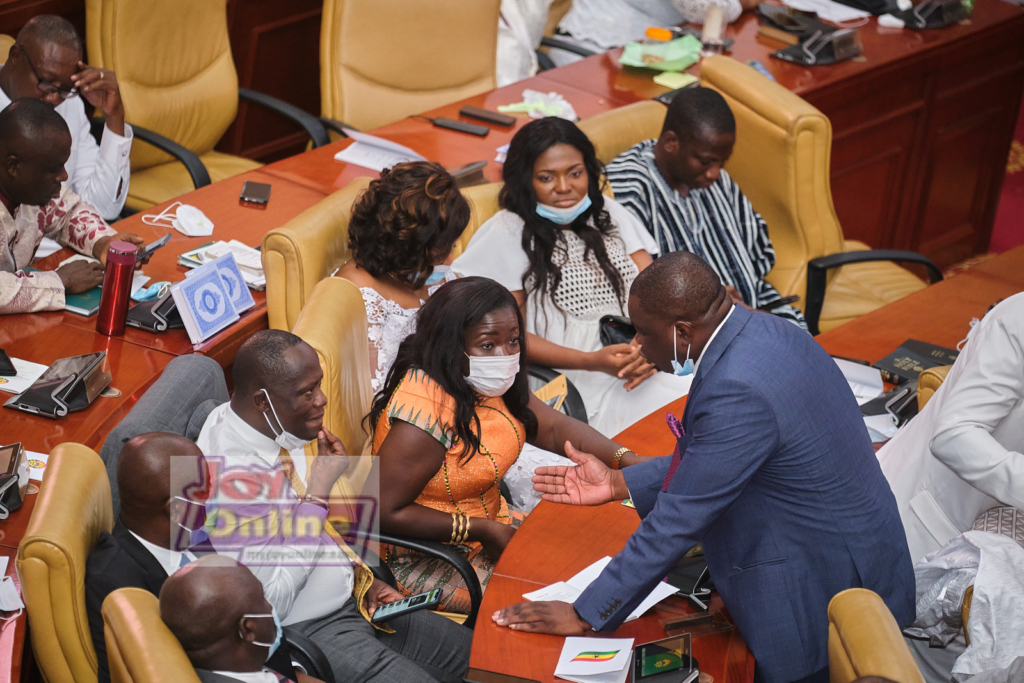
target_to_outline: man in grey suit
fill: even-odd
[[[915,584],[907,543],[894,498],[875,457],[855,399],[836,364],[812,337],[778,317],[734,307],[716,273],[695,255],[677,251],[661,257],[639,275],[630,288],[629,311],[645,356],[662,370],[695,375],[682,420],[672,426],[678,440],[674,456],[653,459],[613,472],[590,455],[572,452],[576,467],[539,468],[534,483],[547,500],[587,506],[630,497],[643,521],[624,548],[573,605],[549,602],[520,603],[497,612],[493,620],[516,630],[577,636],[593,628],[614,631],[664,576],[696,543],[702,543],[709,569],[719,594],[756,660],[755,681],[767,683],[828,682],[828,605],[835,593],[859,586],[878,592],[901,626],[909,625],[915,614]]]

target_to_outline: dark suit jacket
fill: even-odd
[[[881,596],[902,628],[914,620],[915,582],[906,539],[894,497],[878,465],[857,404],[836,364],[808,333],[777,317],[737,308],[704,353],[692,385],[682,421],[685,432],[678,445],[683,458],[666,491],[661,492],[671,458],[659,458],[623,470],[631,497],[643,522],[618,555],[574,604],[580,615],[599,630],[615,629],[690,548],[701,541],[715,586],[757,662],[758,678],[767,683],[787,683],[827,667],[828,603],[835,594],[850,587],[870,588]]]

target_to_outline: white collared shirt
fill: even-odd
[[[715,329],[698,358],[694,364],[694,375],[696,375],[697,370],[701,361],[701,360],[726,322],[732,314],[736,307],[735,303],[727,314]]]
[[[278,675],[265,668],[263,670],[256,672],[213,671],[213,673],[231,678],[247,683],[279,683]]]
[[[151,543],[132,531],[128,530],[130,534],[143,545],[143,546],[161,564],[169,577],[180,568],[183,555],[191,561],[196,561],[196,556],[190,551],[178,551],[158,546]]]
[[[72,138],[71,154],[64,166],[69,178],[64,184],[89,204],[95,207],[100,215],[107,220],[116,220],[124,206],[128,192],[130,176],[130,153],[134,132],[126,122],[123,135],[118,135],[105,126],[99,145],[92,136],[90,121],[86,115],[82,96],[66,99],[54,109],[67,122]],[[0,110],[6,108],[12,101],[0,88]]]
[[[276,564],[251,562],[246,565],[263,584],[265,596],[275,608],[285,626],[329,614],[341,608],[352,595],[354,575],[351,567],[337,560],[338,546],[325,532],[321,532],[319,546],[286,544],[281,541],[248,544],[244,551],[248,553],[257,553],[265,550],[292,553],[306,557],[316,553],[309,561]],[[244,467],[246,460],[259,459],[254,465],[280,470],[280,448],[275,441],[265,436],[249,425],[232,410],[229,402],[214,409],[206,420],[196,443],[205,456],[224,456],[226,465]],[[305,451],[301,449],[290,450],[297,475],[306,482],[307,468]],[[320,505],[301,505],[304,516],[318,516],[322,528],[327,513]],[[241,552],[236,548],[222,550],[218,545],[218,534],[211,532],[211,543],[218,552],[235,556],[241,561]],[[219,509],[230,509],[232,504],[215,492],[211,501]],[[254,504],[272,501],[268,493],[262,492],[251,499]],[[284,486],[283,496],[299,502],[290,486]]]

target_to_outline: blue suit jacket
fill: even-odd
[[[660,457],[622,471],[642,523],[608,567],[574,604],[579,614],[598,630],[614,630],[690,548],[701,541],[715,586],[757,662],[759,678],[767,683],[787,683],[827,667],[828,603],[835,594],[850,587],[870,588],[881,596],[901,626],[909,625],[915,614],[915,582],[907,543],[893,494],[878,465],[857,404],[836,364],[810,335],[783,319],[737,307],[703,354],[682,419],[685,432],[679,443],[682,461],[666,492],[660,492],[671,458]]]

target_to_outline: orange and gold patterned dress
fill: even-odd
[[[442,466],[415,500],[418,504],[449,513],[456,512],[518,526],[524,516],[510,509],[498,490],[501,479],[517,459],[525,443],[525,428],[509,411],[500,397],[483,399],[476,410],[480,421],[481,450],[466,462],[462,455],[462,445],[457,439],[454,428],[454,400],[422,370],[412,368],[397,387],[376,427],[372,452],[376,456],[395,419],[416,425],[448,449]],[[469,594],[460,576],[448,563],[400,548],[387,548],[383,555],[405,594],[414,594],[438,588],[442,590],[442,610],[466,613],[470,610]],[[479,543],[466,543],[455,548],[470,561],[485,589],[495,562],[484,556]]]

